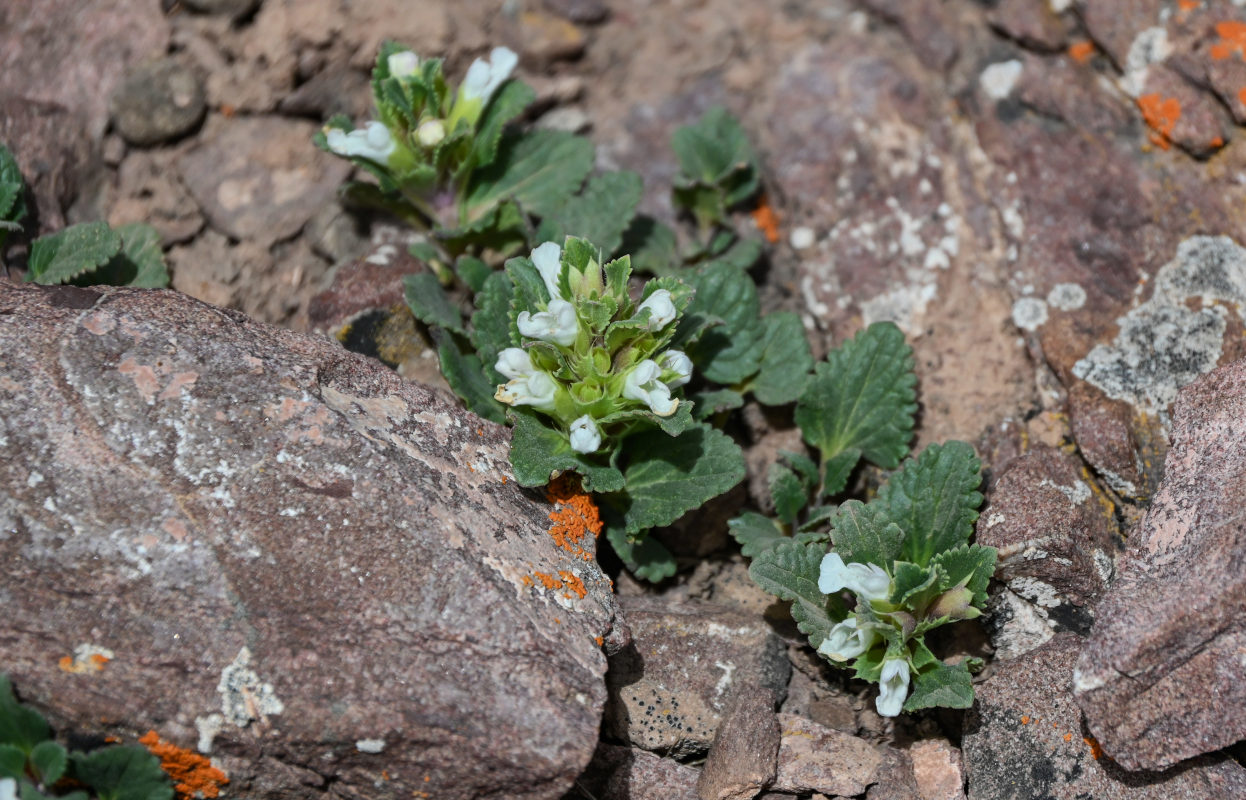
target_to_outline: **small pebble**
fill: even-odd
[[[202,84],[192,71],[174,60],[166,58],[144,64],[132,72],[113,93],[110,103],[110,111],[114,128],[128,144],[143,147],[169,142],[189,133],[198,126],[206,110],[205,92]]]
[[[805,226],[801,226],[792,230],[790,234],[789,241],[792,248],[798,250],[803,250],[809,248],[815,243],[816,235],[812,228]]]

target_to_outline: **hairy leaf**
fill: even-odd
[[[0,143],[0,222],[18,223],[26,215],[26,208],[24,200],[24,182],[15,158],[8,148]]]
[[[557,211],[579,187],[591,169],[593,161],[593,145],[589,140],[568,133],[551,131],[535,131],[521,135],[504,136],[499,147],[497,159],[490,165],[473,173],[469,190],[462,207],[462,223],[469,228],[505,200],[514,200],[525,213],[545,216]]]
[[[440,327],[461,335],[466,335],[461,312],[451,301],[436,276],[428,271],[408,275],[403,278],[405,300],[416,318],[427,325]]]
[[[161,768],[159,759],[140,746],[118,746],[100,749],[87,754],[76,752],[72,754],[72,776],[89,786],[103,800],[172,800],[174,792],[170,778]]]
[[[937,566],[925,567],[902,561],[896,561],[893,568],[894,589],[890,599],[891,603],[904,606],[911,610],[922,610],[940,591],[940,582],[941,572]]]
[[[944,574],[940,584],[941,591],[964,583],[974,596],[973,605],[981,608],[987,598],[986,591],[990,580],[994,573],[997,556],[996,548],[973,544],[956,547],[936,554],[931,560],[931,565],[939,567]]]
[[[899,553],[904,534],[898,526],[887,518],[880,507],[873,503],[867,505],[855,500],[850,500],[839,506],[832,522],[831,538],[835,549],[846,563],[873,563],[890,570],[893,561]]]
[[[0,744],[8,744],[17,747],[24,755],[28,755],[38,743],[50,738],[50,729],[45,719],[37,712],[18,703],[12,689],[8,676],[0,672]]]
[[[774,312],[761,318],[762,338],[763,343],[759,371],[748,384],[759,402],[771,406],[782,405],[796,401],[804,391],[810,377],[813,360],[800,318],[793,312]]]
[[[846,617],[847,612],[838,597],[825,595],[818,588],[821,562],[826,553],[825,547],[817,544],[803,544],[793,541],[776,544],[756,556],[749,568],[749,576],[766,591],[792,603],[792,614],[802,632],[809,636],[811,644],[815,649],[821,645],[833,627]]]
[[[623,488],[625,480],[622,472],[612,466],[599,464],[587,456],[572,450],[566,435],[547,426],[533,413],[515,412],[510,458],[517,482],[524,487],[542,486],[548,483],[555,472],[574,471],[581,475],[583,490],[596,493],[614,492]]]
[[[494,94],[484,109],[476,130],[471,157],[467,163],[474,169],[491,164],[497,154],[500,140],[506,124],[520,115],[526,107],[535,100],[535,93],[533,89],[519,80],[507,80]]]
[[[757,190],[759,182],[756,160],[746,134],[731,114],[723,108],[718,107],[708,110],[697,123],[679,128],[672,137],[672,147],[680,164],[683,175],[677,185],[701,184],[715,186],[722,191],[725,205],[729,206],[744,200]]]
[[[744,400],[740,393],[730,389],[720,389],[697,393],[692,398],[695,404],[694,415],[697,419],[704,420],[720,412],[727,411],[742,407]]]
[[[631,573],[642,580],[657,583],[675,574],[677,565],[674,557],[667,548],[651,536],[629,537],[626,532],[625,523],[615,515],[607,513],[606,517],[607,523],[605,529],[606,537],[620,559]]]
[[[130,223],[114,229],[122,240],[122,252],[108,263],[111,268],[115,263],[124,276],[110,279],[109,283],[140,288],[168,288],[170,279],[163,253],[160,233],[153,227],[143,223]]]
[[[796,420],[807,442],[821,450],[824,462],[850,449],[859,449],[866,459],[884,468],[895,468],[907,452],[913,429],[913,415],[916,410],[912,353],[899,329],[893,323],[875,323],[829,354],[826,361],[818,364],[814,375],[797,404]]]
[[[954,441],[927,447],[916,459],[909,459],[898,472],[892,475],[873,503],[905,533],[899,558],[925,566],[935,554],[967,544],[983,498],[977,489],[981,482],[980,464],[971,446],[962,442]]]
[[[102,267],[122,250],[122,238],[104,222],[80,223],[38,239],[32,244],[28,261],[28,281],[48,285],[62,284]]]
[[[931,707],[968,708],[973,705],[974,695],[971,676],[965,664],[961,663],[950,665],[939,662],[927,671],[918,673],[913,679],[913,688],[903,707],[908,712]]]
[[[39,778],[39,782],[49,786],[57,782],[64,773],[68,762],[68,756],[64,748],[58,743],[49,740],[40,743],[33,749],[30,755],[30,761]]]
[[[499,423],[506,422],[502,404],[495,400],[496,385],[486,377],[481,360],[476,353],[461,345],[454,335],[440,328],[432,328],[431,333],[437,348],[442,373],[450,387],[464,402],[468,409],[485,419]]]
[[[582,192],[569,198],[563,206],[543,220],[538,237],[542,241],[562,242],[568,234],[594,242],[607,256],[617,251],[632,220],[643,189],[641,177],[633,171],[602,173],[591,178]]]
[[[749,558],[754,558],[760,554],[781,543],[791,541],[791,537],[787,536],[776,521],[756,512],[746,511],[740,516],[729,521],[728,526],[730,533],[740,545],[742,554]]]
[[[708,329],[687,351],[702,377],[725,386],[741,382],[758,371],[765,345],[764,330],[759,315],[760,305],[755,284],[746,272],[721,262],[712,262],[685,279],[697,291],[680,324],[680,329],[697,324],[698,317],[722,321],[721,325]]]
[[[23,776],[27,759],[26,753],[16,744],[0,744],[0,778],[8,777],[18,778]]]
[[[456,274],[463,283],[473,292],[480,292],[483,288],[485,283],[491,275],[495,274],[495,270],[489,265],[480,259],[473,256],[465,256],[458,257],[455,263],[454,268]]]
[[[807,502],[807,489],[800,477],[790,469],[778,463],[772,463],[768,470],[768,488],[778,517],[785,523],[792,524]]]
[[[637,270],[658,276],[681,274],[684,270],[682,260],[679,255],[676,234],[671,228],[645,215],[639,215],[634,217],[624,234],[618,251],[630,254],[633,267]]]
[[[471,339],[489,380],[497,384],[504,383],[506,378],[495,370],[498,353],[513,345],[509,315],[513,294],[513,285],[508,274],[504,272],[492,272],[474,298],[478,307],[471,317],[472,324]]]

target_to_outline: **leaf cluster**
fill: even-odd
[[[172,800],[174,793],[172,781],[161,767],[159,759],[140,746],[107,746],[89,752],[69,751],[53,739],[49,725],[39,712],[18,703],[7,675],[0,674],[0,779],[11,778],[17,782],[17,797],[21,800],[89,800]]]

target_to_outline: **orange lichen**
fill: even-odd
[[[1224,144],[1224,139],[1220,136],[1214,136],[1209,142],[1209,146],[1213,148],[1221,148]]]
[[[563,580],[566,586],[580,598],[585,598],[587,591],[581,579],[572,573],[567,571],[560,570],[558,574]]]
[[[62,671],[73,674],[82,674],[100,672],[111,659],[99,653],[92,653],[83,658],[80,654],[73,656],[66,656],[59,659],[58,666]]]
[[[1063,738],[1065,742],[1070,742],[1072,739],[1073,734],[1071,733],[1066,733]]]
[[[1200,0],[1177,0],[1178,9],[1182,12],[1188,12],[1198,8],[1201,4]]]
[[[1163,149],[1169,148],[1173,131],[1181,115],[1180,103],[1176,98],[1170,97],[1166,98],[1157,93],[1143,95],[1137,99],[1137,103],[1147,124],[1154,130],[1149,139],[1155,144]]]
[[[1083,740],[1090,749],[1092,758],[1098,761],[1102,755],[1102,750],[1097,740],[1093,737],[1083,737]]]
[[[768,242],[772,244],[779,242],[779,217],[769,202],[767,196],[763,193],[760,198],[758,205],[752,212],[753,220]]]
[[[559,507],[548,515],[553,524],[548,532],[558,546],[573,555],[589,560],[591,556],[581,543],[589,533],[595,538],[600,534],[603,524],[597,507],[589,494],[581,490],[578,477],[573,474],[564,474],[551,482],[547,488],[547,499]]]
[[[160,740],[158,735],[153,729],[138,740],[143,745],[160,760],[162,769],[173,779],[177,800],[195,800],[199,798],[215,798],[219,796],[221,785],[230,782],[225,773],[212,765],[209,759],[197,753]]]
[[[603,645],[604,641],[603,637],[599,635],[595,637],[595,641],[598,646],[599,646]]]
[[[1246,59],[1246,23],[1238,21],[1223,21],[1215,25],[1216,33],[1221,37],[1221,41],[1214,43],[1209,49],[1210,57],[1216,60],[1224,60],[1236,54]]]
[[[1068,48],[1068,54],[1073,60],[1079,64],[1084,64],[1088,62],[1095,52],[1095,46],[1090,40],[1079,40],[1072,43]]]
[[[539,572],[534,572],[533,575],[543,584],[545,588],[551,590],[561,588],[563,587],[563,582],[551,575]]]
[[[1028,725],[1031,719],[1028,715],[1023,715],[1021,718],[1021,723],[1024,725]]]

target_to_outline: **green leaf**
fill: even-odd
[[[728,522],[728,527],[731,534],[740,545],[742,554],[747,557],[753,558],[779,544],[791,540],[776,521],[759,513],[748,511]]]
[[[492,272],[476,295],[477,310],[472,315],[471,340],[490,380],[498,384],[506,382],[504,377],[494,369],[499,352],[513,345],[509,313],[513,295],[513,285],[508,274],[504,272]]]
[[[963,584],[974,594],[973,604],[978,607],[982,606],[987,598],[986,591],[990,580],[994,573],[997,556],[996,548],[974,544],[960,546],[936,554],[931,560],[931,565],[939,567],[944,575],[939,587],[942,591]]]
[[[614,492],[624,488],[624,474],[612,466],[598,464],[587,456],[572,450],[566,435],[545,425],[535,414],[516,412],[514,416],[514,430],[510,454],[511,464],[517,481],[521,486],[530,487],[542,486],[548,483],[555,472],[574,471],[581,475],[583,490],[595,493]]]
[[[0,778],[8,777],[19,778],[23,776],[27,759],[26,753],[16,744],[0,744]]]
[[[854,469],[860,460],[862,452],[856,448],[847,448],[825,461],[822,468],[824,473],[823,492],[824,496],[831,497],[843,491]]]
[[[936,566],[926,567],[903,561],[896,561],[893,567],[894,589],[890,599],[891,603],[902,606],[909,610],[923,610],[933,598],[940,593],[939,583],[940,571]]]
[[[502,404],[495,400],[496,385],[485,376],[483,364],[476,353],[464,348],[453,334],[439,328],[433,328],[430,332],[437,347],[442,373],[450,387],[464,402],[468,409],[485,419],[499,423],[506,422]]]
[[[579,187],[591,169],[593,161],[593,145],[589,140],[565,132],[547,131],[535,131],[521,135],[510,135],[503,137],[496,162],[473,173],[470,186],[461,210],[461,221],[466,227],[474,224],[505,200],[515,200],[525,213],[542,217],[557,211]]]
[[[746,135],[734,117],[722,107],[716,107],[706,112],[696,124],[682,127],[674,133],[671,144],[687,182],[715,186],[722,190],[724,203],[729,206],[748,198],[760,186],[755,157]]]
[[[718,262],[712,262],[685,279],[697,291],[680,324],[680,329],[697,324],[698,317],[719,320],[723,323],[706,331],[687,351],[697,368],[697,372],[708,380],[725,385],[739,383],[758,371],[765,343],[759,312],[760,305],[755,285],[747,273],[732,266]]]
[[[785,450],[779,450],[779,457],[800,475],[807,489],[813,489],[819,482],[818,465],[805,455]]]
[[[669,436],[676,437],[682,434],[695,424],[691,412],[693,405],[690,401],[685,400],[679,402],[675,413],[663,417],[644,411],[643,416],[651,421]]]
[[[980,464],[971,446],[962,442],[954,441],[927,447],[916,459],[909,459],[898,472],[892,475],[871,504],[879,506],[888,520],[895,522],[905,534],[899,558],[925,566],[935,554],[966,544],[971,536],[983,496],[976,490],[981,483]]]
[[[28,281],[48,285],[62,284],[94,270],[106,264],[121,251],[122,238],[104,222],[91,222],[71,226],[56,233],[36,239],[31,247],[28,262]]]
[[[700,420],[706,419],[720,412],[727,411],[742,407],[744,400],[743,395],[731,389],[718,389],[695,394],[692,398],[694,404],[694,416]]]
[[[161,244],[160,233],[153,227],[143,223],[131,223],[116,228],[115,232],[122,238],[122,251],[108,263],[103,271],[106,275],[93,282],[144,288],[168,288],[170,279]]]
[[[829,528],[830,523],[839,509],[834,505],[828,506],[817,506],[810,512],[806,520],[799,528],[798,538],[810,536],[816,536],[829,543],[830,539]]]
[[[893,469],[906,454],[913,429],[913,415],[916,410],[912,352],[899,329],[893,323],[875,323],[828,355],[827,361],[817,364],[814,375],[797,404],[795,418],[807,442],[820,449],[824,462],[850,449],[859,449],[866,459],[883,468]]]
[[[790,469],[778,463],[772,463],[768,470],[768,487],[779,519],[788,524],[792,524],[807,502],[807,489],[800,477]]]
[[[821,562],[826,554],[825,546],[788,541],[776,544],[756,556],[749,568],[749,575],[761,588],[783,600],[792,601],[792,614],[800,630],[808,636],[813,647],[818,648],[829,634],[832,628],[846,617],[847,611],[838,597],[825,595],[818,588]]]
[[[158,759],[141,746],[115,746],[97,750],[87,754],[76,752],[72,754],[72,777],[83,782],[96,792],[101,800],[172,800],[174,792],[169,776],[162,770]]]
[[[629,571],[638,578],[654,583],[659,582],[674,575],[677,568],[676,560],[667,548],[651,536],[631,538],[627,535],[623,521],[607,513],[607,523],[605,528],[606,538]]]
[[[628,533],[670,524],[687,512],[728,491],[744,478],[745,470],[742,451],[730,437],[703,423],[697,423],[675,439],[658,430],[645,431],[628,437],[623,444],[629,462],[624,471],[627,489],[606,499],[622,513]]]
[[[435,275],[428,271],[408,275],[403,278],[405,300],[416,318],[427,325],[441,327],[461,335],[466,334],[461,313],[457,307],[453,304]]]
[[[497,155],[499,142],[506,124],[520,115],[526,107],[535,100],[535,91],[523,82],[516,80],[508,80],[496,91],[483,111],[473,141],[471,157],[468,163],[473,168],[485,166],[491,163]]]
[[[480,259],[473,256],[464,255],[459,257],[455,263],[454,268],[456,274],[463,283],[473,292],[481,292],[487,279],[497,271]]]
[[[759,260],[765,249],[760,241],[754,238],[736,239],[732,245],[724,251],[715,256],[714,260],[729,264],[743,270],[748,270]]]
[[[973,705],[974,695],[971,676],[965,664],[946,665],[940,662],[930,670],[918,673],[914,678],[912,690],[904,705],[904,710],[909,712],[932,707],[967,708]]]
[[[24,182],[19,168],[15,158],[8,148],[0,143],[0,221],[15,223],[23,219],[27,212],[24,200]]]
[[[855,500],[850,500],[839,506],[832,522],[831,536],[835,551],[839,553],[845,563],[855,563],[876,564],[890,570],[893,560],[899,555],[904,533],[899,526],[887,519],[881,507],[873,503],[867,505]]]
[[[567,235],[579,237],[592,242],[608,255],[617,252],[641,198],[643,188],[640,176],[632,171],[603,173],[590,179],[582,192],[569,198],[563,206],[543,220],[538,238],[542,241],[562,242]]]
[[[763,345],[759,372],[748,384],[759,403],[774,406],[795,402],[805,390],[813,365],[813,359],[799,316],[793,312],[776,312],[767,315],[761,319]]]
[[[37,744],[30,754],[30,761],[39,778],[39,783],[50,786],[58,781],[65,771],[68,761],[68,757],[64,747],[54,741],[48,740]]]
[[[618,252],[631,254],[632,266],[637,270],[657,276],[678,275],[685,271],[682,260],[679,255],[676,234],[672,229],[649,216],[639,215],[632,219],[630,225],[624,233]]]
[[[21,705],[17,701],[7,675],[0,673],[0,744],[15,745],[24,755],[29,755],[37,744],[50,738],[51,732],[46,720],[36,711]]]

